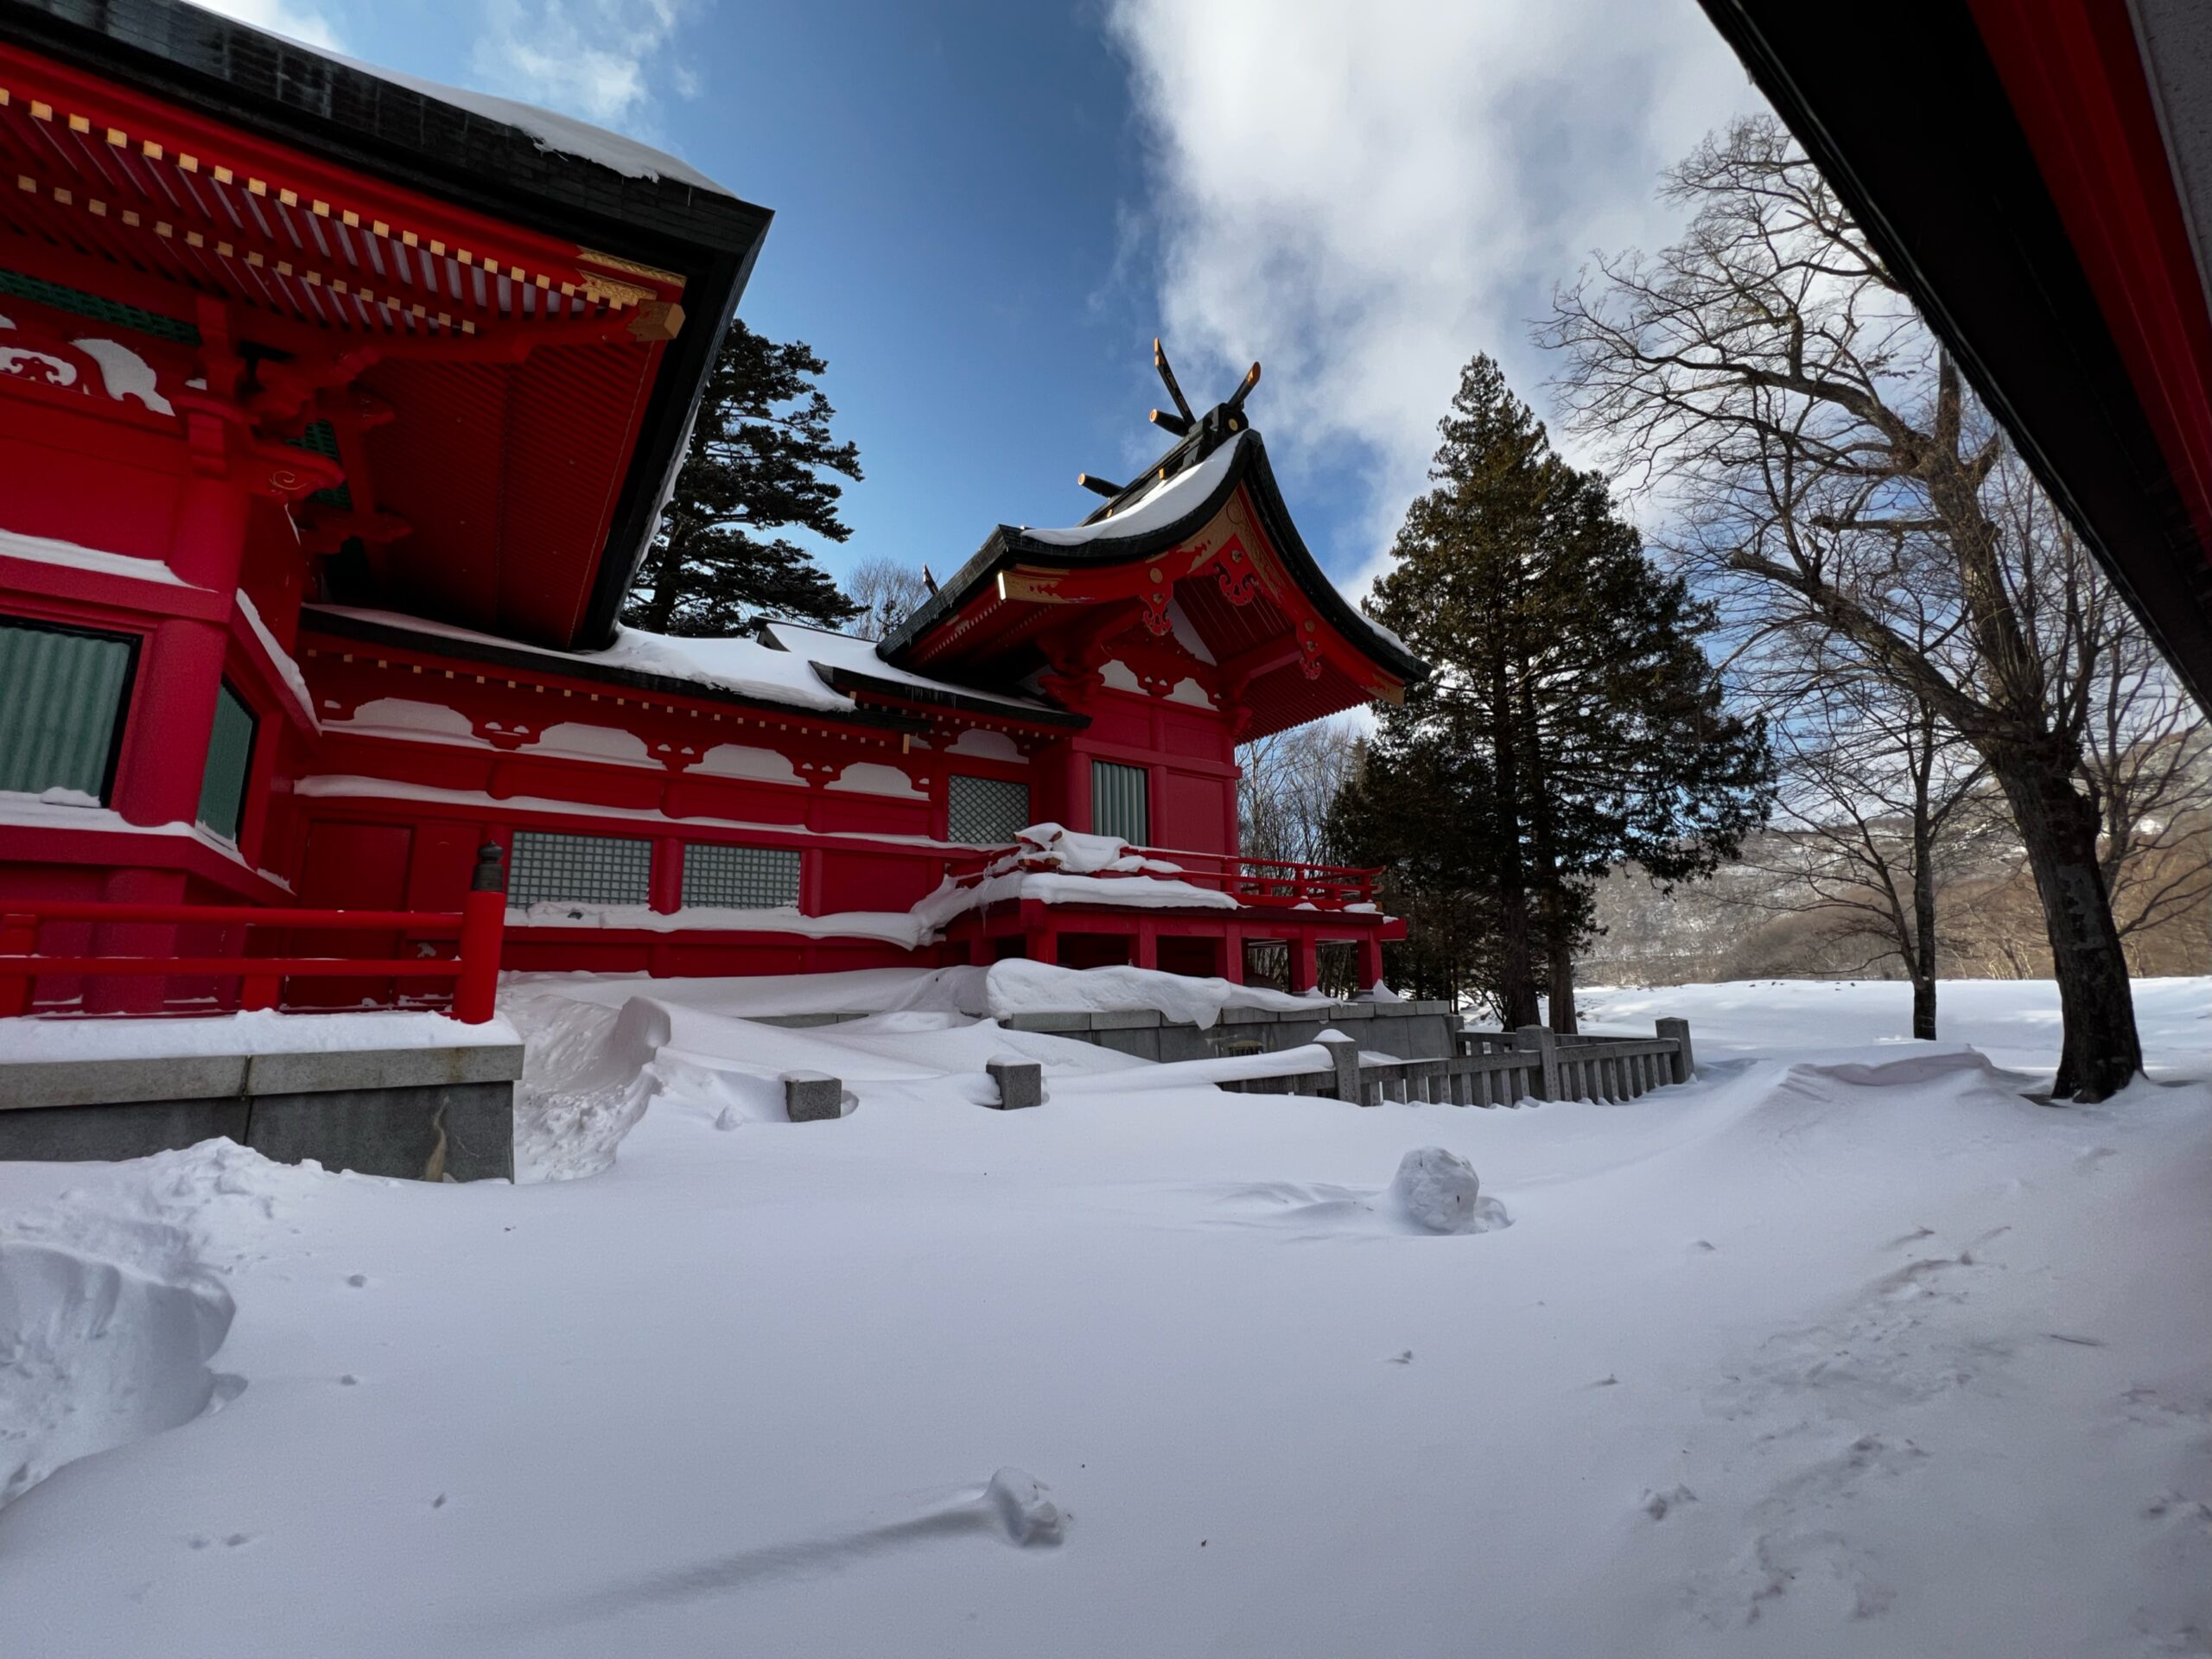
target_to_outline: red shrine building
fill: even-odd
[[[0,14],[0,909],[45,900],[404,911],[454,909],[487,842],[505,855],[505,967],[723,976],[1030,959],[1241,977],[1259,947],[1303,990],[1332,947],[1370,984],[1397,925],[1376,908],[1370,873],[1245,860],[1238,846],[1236,745],[1402,691],[1424,667],[1344,601],[1303,545],[1242,402],[1155,416],[1176,441],[1144,476],[1071,529],[998,528],[920,611],[880,643],[774,622],[738,639],[669,639],[620,626],[616,615],[673,480],[706,372],[770,219],[670,158],[521,106],[383,76],[169,0],[13,0]],[[28,1001],[53,1011],[234,1002],[234,982],[43,976]],[[219,944],[176,923],[48,922],[43,950],[193,956]],[[288,1007],[385,999],[393,982],[318,979],[286,988]],[[340,938],[321,953],[391,956]]]

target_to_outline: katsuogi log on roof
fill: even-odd
[[[1396,701],[1427,667],[1344,599],[1309,553],[1286,508],[1259,434],[1250,428],[1243,404],[1260,376],[1256,364],[1230,398],[1200,416],[1191,412],[1162,354],[1155,357],[1177,410],[1154,412],[1154,423],[1180,435],[1178,442],[1131,485],[1116,486],[1083,474],[1082,483],[1112,497],[1081,524],[1055,531],[1000,525],[975,556],[878,647],[891,665],[971,682],[1007,683],[1034,676],[1048,689],[1089,681],[1124,639],[1160,641],[1192,658],[1189,672],[1217,704],[1238,710],[1241,736],[1259,737],[1370,701]]]

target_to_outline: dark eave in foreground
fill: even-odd
[[[1239,448],[1213,489],[1178,518],[1147,531],[1066,545],[1034,539],[1020,528],[1001,524],[961,569],[877,646],[880,656],[896,664],[931,629],[963,607],[1002,569],[1020,563],[1033,563],[1072,569],[1107,568],[1138,563],[1186,542],[1216,516],[1240,485],[1249,486],[1252,503],[1274,549],[1302,592],[1336,630],[1395,677],[1409,683],[1427,677],[1427,665],[1379,631],[1345,598],[1313,559],[1287,512],[1259,433],[1249,429],[1227,440]],[[1148,488],[1164,466],[1171,478],[1203,460],[1195,432],[1147,470],[1144,483]],[[1140,487],[1133,486],[1108,505],[1117,510],[1136,500]],[[1096,524],[1104,510],[1084,522]]]
[[[1844,202],[2202,706],[2212,707],[2212,563],[1974,17],[1963,0],[1862,0],[1842,29],[1831,10],[1794,0],[1701,0],[1709,16]]]
[[[569,678],[612,685],[674,699],[736,708],[792,721],[919,734],[930,730],[927,721],[877,709],[820,709],[748,696],[720,686],[567,658],[546,650],[496,645],[369,620],[310,606],[302,610],[302,633],[331,636],[390,649],[487,664],[534,678]]]
[[[0,38],[265,137],[532,230],[677,273],[684,277],[686,325],[662,357],[575,646],[596,649],[612,642],[620,604],[650,543],[705,377],[753,266],[771,219],[769,210],[679,179],[634,177],[584,158],[547,149],[524,130],[180,0],[0,0]]]

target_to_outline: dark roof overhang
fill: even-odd
[[[2126,6],[2119,0],[2060,0],[2041,6],[1969,5],[1963,0],[1863,0],[1843,29],[1832,11],[1794,0],[1701,0],[1710,17],[1831,184],[2198,700],[2212,708],[2212,588],[2201,451],[2180,399],[2146,382],[2144,361],[2180,394],[2201,396],[2211,364],[2195,359],[2205,319],[2202,276],[2160,221],[2174,213],[2171,173],[2157,134]],[[2163,306],[2101,302],[2091,264],[2110,294],[2143,295],[2128,265],[2161,283]],[[2111,233],[2086,235],[2069,226],[2067,213],[2109,212]],[[2050,26],[2061,11],[2094,45],[2071,51]],[[2068,99],[2092,96],[2106,121],[2069,120]],[[2069,153],[2075,167],[2055,193],[2048,159]],[[2031,63],[2037,97],[2022,95]],[[2107,169],[2099,186],[2084,151]]]
[[[520,128],[179,0],[8,0],[0,6],[0,38],[258,135],[548,235],[658,267],[683,277],[687,324],[668,346],[652,384],[572,645],[596,649],[612,641],[619,606],[652,539],[707,373],[750,274],[772,217],[768,210],[680,178],[632,176],[586,158],[549,149]]]

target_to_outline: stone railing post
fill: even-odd
[[[1040,1063],[991,1059],[986,1064],[986,1071],[998,1087],[999,1100],[984,1103],[996,1109],[1017,1109],[1037,1107],[1043,1100]]]
[[[843,1090],[841,1079],[816,1071],[801,1071],[785,1073],[782,1077],[788,1119],[793,1122],[836,1120],[842,1115]]]
[[[1673,1059],[1673,1082],[1678,1084],[1688,1083],[1695,1072],[1689,1025],[1686,1019],[1665,1018],[1656,1021],[1656,1034],[1660,1039],[1674,1041],[1677,1046]]]
[[[1360,1076],[1360,1044],[1357,1041],[1332,1030],[1322,1033],[1316,1039],[1330,1054],[1335,1075],[1334,1097],[1359,1105],[1367,1105]]]
[[[1559,1099],[1560,1085],[1556,1034],[1547,1026],[1531,1025],[1518,1027],[1515,1033],[1515,1046],[1518,1051],[1536,1051],[1540,1056],[1541,1090],[1536,1092],[1536,1098],[1548,1101]]]

